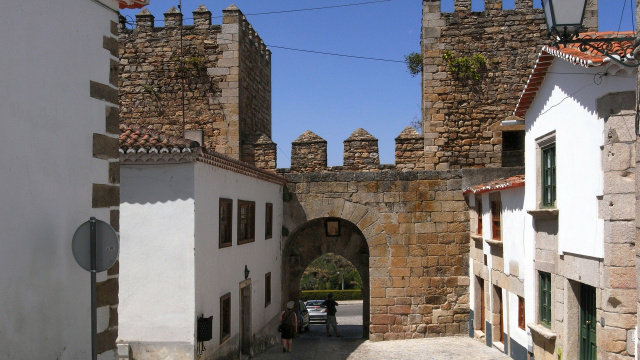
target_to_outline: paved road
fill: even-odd
[[[281,348],[278,344],[265,353],[253,358],[259,360],[394,360],[506,360],[510,358],[494,348],[490,348],[478,341],[465,337],[467,336],[375,342],[366,341],[363,339],[326,337],[323,329],[314,333],[315,324],[309,333],[304,334],[294,340],[291,353],[283,353]]]
[[[342,338],[326,337],[325,324],[311,324],[310,331],[302,334],[294,340],[291,353],[283,353],[281,348],[278,344],[265,353],[253,358],[257,360],[399,360],[505,360],[510,358],[497,350],[490,348],[478,341],[473,340],[465,336],[395,341],[371,342],[362,338],[362,302],[339,302],[337,317]]]

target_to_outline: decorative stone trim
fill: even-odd
[[[114,105],[118,105],[118,89],[95,81],[90,81],[90,96],[96,99],[105,101],[110,103]]]
[[[108,173],[109,183],[112,184],[119,184],[120,180],[120,163],[116,161],[117,162],[109,162],[109,168]]]
[[[103,39],[103,48],[109,51],[112,56],[117,57],[118,57],[118,42],[117,38],[108,36],[104,36]]]
[[[255,167],[217,153],[204,153],[195,160],[201,162],[214,166],[241,174],[247,176],[253,177],[262,180],[271,182],[280,185],[284,185],[288,182],[284,177]]]
[[[106,114],[106,132],[112,134],[120,134],[119,127],[119,108],[117,107],[107,105],[105,108]]]
[[[118,138],[110,137],[106,135],[94,133],[93,136],[93,157],[100,159],[116,159],[119,157],[118,150],[119,141]]]
[[[114,206],[115,207],[119,206],[120,196],[120,190],[118,185],[95,184],[94,182],[93,186],[92,197],[92,208],[102,208]]]
[[[527,325],[531,330],[534,333],[542,337],[547,340],[555,340],[557,336],[557,334],[549,329],[539,324],[531,323],[527,324]]]
[[[148,164],[150,165],[159,164],[186,163],[194,161],[197,155],[190,152],[147,152],[141,151],[137,152],[131,151],[126,153],[120,152],[120,160],[121,164]]]
[[[494,247],[498,247],[502,248],[503,246],[503,241],[499,240],[489,239],[484,240],[491,246]]]
[[[480,235],[472,235],[474,234],[470,235],[471,239],[475,241],[482,241],[483,239],[484,238]]]
[[[553,209],[543,209],[527,210],[527,213],[531,215],[536,219],[551,219],[556,218],[557,220],[559,213],[559,209],[555,208]]]

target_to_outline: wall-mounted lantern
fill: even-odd
[[[248,279],[250,271],[247,266],[248,265],[245,265],[244,274],[245,281],[247,279]]]
[[[624,66],[631,67],[638,67],[640,63],[631,56],[635,37],[605,37],[591,38],[584,36],[580,37],[580,32],[585,29],[583,25],[584,15],[586,10],[587,0],[542,0],[543,7],[549,36],[553,38],[554,42],[551,46],[559,47],[559,45],[576,44],[581,52],[593,51],[612,60]]]

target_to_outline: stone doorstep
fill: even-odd
[[[502,352],[503,353],[505,353],[504,346],[504,344],[499,342],[492,342],[493,347]]]

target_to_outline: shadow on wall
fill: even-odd
[[[121,203],[136,204],[149,204],[191,200],[194,198],[195,184],[194,163],[181,164],[161,165],[156,166],[150,165],[125,165],[121,166],[121,181],[120,185],[121,197]]]

